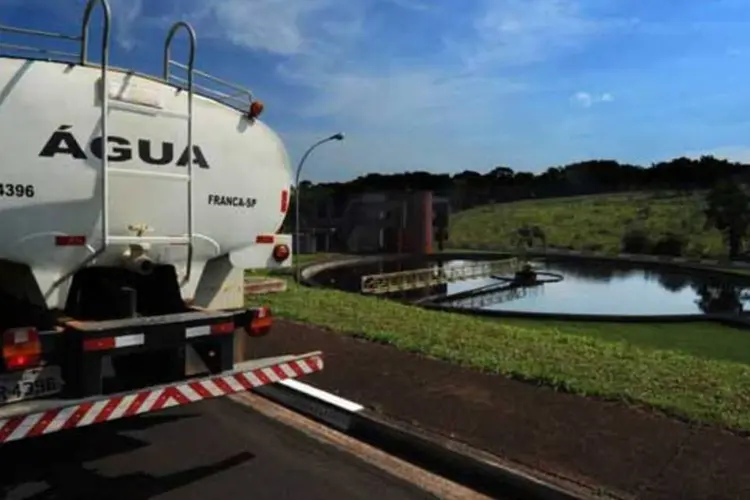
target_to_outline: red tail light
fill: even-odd
[[[284,244],[279,244],[274,247],[272,256],[276,262],[281,263],[288,259],[290,255],[290,249],[288,245]]]
[[[282,190],[281,195],[281,211],[282,213],[286,213],[288,209],[289,205],[289,191],[285,189],[286,190]]]
[[[59,235],[55,237],[55,246],[82,246],[86,245],[86,236],[82,235]]]
[[[2,344],[2,356],[6,370],[21,370],[38,366],[41,361],[41,342],[37,330],[31,327],[9,329],[3,333]]]
[[[263,102],[259,100],[254,100],[251,104],[248,111],[247,116],[248,119],[253,120],[257,119],[264,111],[264,106]]]
[[[250,323],[245,329],[250,336],[257,337],[265,335],[269,332],[272,326],[273,320],[272,314],[270,309],[266,307],[259,307],[251,312],[251,318]]]

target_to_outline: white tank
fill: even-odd
[[[101,72],[99,67],[0,57],[0,258],[30,265],[49,305],[55,307],[65,296],[65,278],[102,245],[102,204],[107,203],[110,236],[133,236],[135,227],[149,227],[146,237],[188,235],[188,183],[183,179],[137,174],[146,173],[187,174],[188,93],[158,79],[119,71],[108,72],[109,194],[105,202],[101,186]],[[284,219],[292,180],[288,156],[280,138],[268,126],[214,100],[193,95],[193,182],[194,238],[193,273],[183,295],[191,296],[206,260],[228,254],[238,266],[253,267],[268,259],[267,243],[261,253],[255,252],[257,236],[276,234]],[[148,253],[154,261],[174,263],[182,273],[188,258],[186,244],[151,243]],[[110,265],[120,260],[129,245],[123,241],[109,246],[93,265]],[[61,246],[65,243],[81,243],[85,237],[85,246]]]

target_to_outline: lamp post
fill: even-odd
[[[313,150],[324,143],[332,141],[341,141],[345,138],[343,133],[338,133],[329,137],[322,139],[311,145],[303,155],[300,160],[297,167],[295,177],[295,232],[296,247],[295,257],[300,251],[301,242],[300,235],[300,176],[303,165]],[[296,258],[295,267],[295,272],[297,283],[301,281],[299,258]]]

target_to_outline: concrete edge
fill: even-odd
[[[731,324],[729,315],[711,314],[701,314],[643,315],[591,314],[557,313],[541,313],[521,311],[511,311],[484,309],[465,307],[456,307],[424,301],[414,305],[426,309],[441,312],[496,319],[524,319],[546,321],[565,321],[585,323],[618,323],[637,324],[652,323],[656,324],[687,323],[718,322],[735,326],[745,326],[748,324],[739,318]]]
[[[528,249],[525,253],[530,256],[550,257],[554,256],[596,258],[606,260],[618,260],[633,263],[671,264],[680,267],[686,267],[703,269],[707,268],[712,270],[718,267],[717,272],[721,272],[721,269],[750,269],[750,262],[740,261],[731,261],[727,259],[714,259],[695,257],[676,257],[661,255],[657,255],[622,253],[613,254],[597,251],[578,250],[549,247],[545,249],[539,248]],[[482,244],[473,244],[460,249],[447,249],[445,253],[461,252],[461,250],[485,253],[506,253],[517,254],[521,252],[517,249],[505,248]]]
[[[420,467],[454,482],[493,497],[562,500],[573,500],[592,498],[624,498],[620,496],[595,494],[588,488],[558,478],[553,482],[502,463],[498,458],[469,446],[381,416],[367,409],[363,405],[345,399],[296,380],[287,380],[258,388],[254,392],[272,401]],[[562,486],[554,483],[567,483]]]
[[[423,256],[432,259],[448,258],[459,259],[475,259],[482,256],[505,257],[517,256],[521,254],[533,258],[564,258],[622,262],[639,265],[678,268],[707,272],[713,274],[737,275],[732,274],[730,270],[750,269],[750,262],[732,261],[725,261],[717,259],[705,259],[644,255],[622,253],[618,254],[608,254],[600,252],[558,249],[530,249],[525,252],[521,252],[517,249],[508,249],[485,247],[481,244],[461,249],[450,249]],[[301,269],[302,284],[313,286],[320,285],[315,279],[316,275],[323,271],[355,264],[365,264],[383,261],[391,261],[416,257],[412,254],[377,254],[373,255],[355,255],[308,264]]]
[[[320,284],[315,280],[315,276],[325,270],[348,266],[349,265],[375,263],[383,261],[392,261],[409,257],[405,254],[377,254],[375,255],[354,255],[345,257],[329,259],[319,262],[310,263],[302,267],[300,274],[302,284],[310,286],[316,286]]]

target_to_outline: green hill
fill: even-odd
[[[454,214],[451,221],[449,245],[453,248],[467,248],[479,245],[508,248],[517,246],[519,228],[537,226],[545,236],[547,246],[580,250],[603,251],[609,253],[628,251],[632,253],[677,254],[688,256],[725,257],[726,250],[718,230],[705,228],[704,205],[704,192],[681,193],[671,192],[632,192],[616,194],[532,200],[482,206]],[[625,251],[623,242],[632,241],[639,234],[645,237],[645,244],[636,245],[641,250],[635,249],[632,244]],[[539,238],[533,246],[542,246]]]

